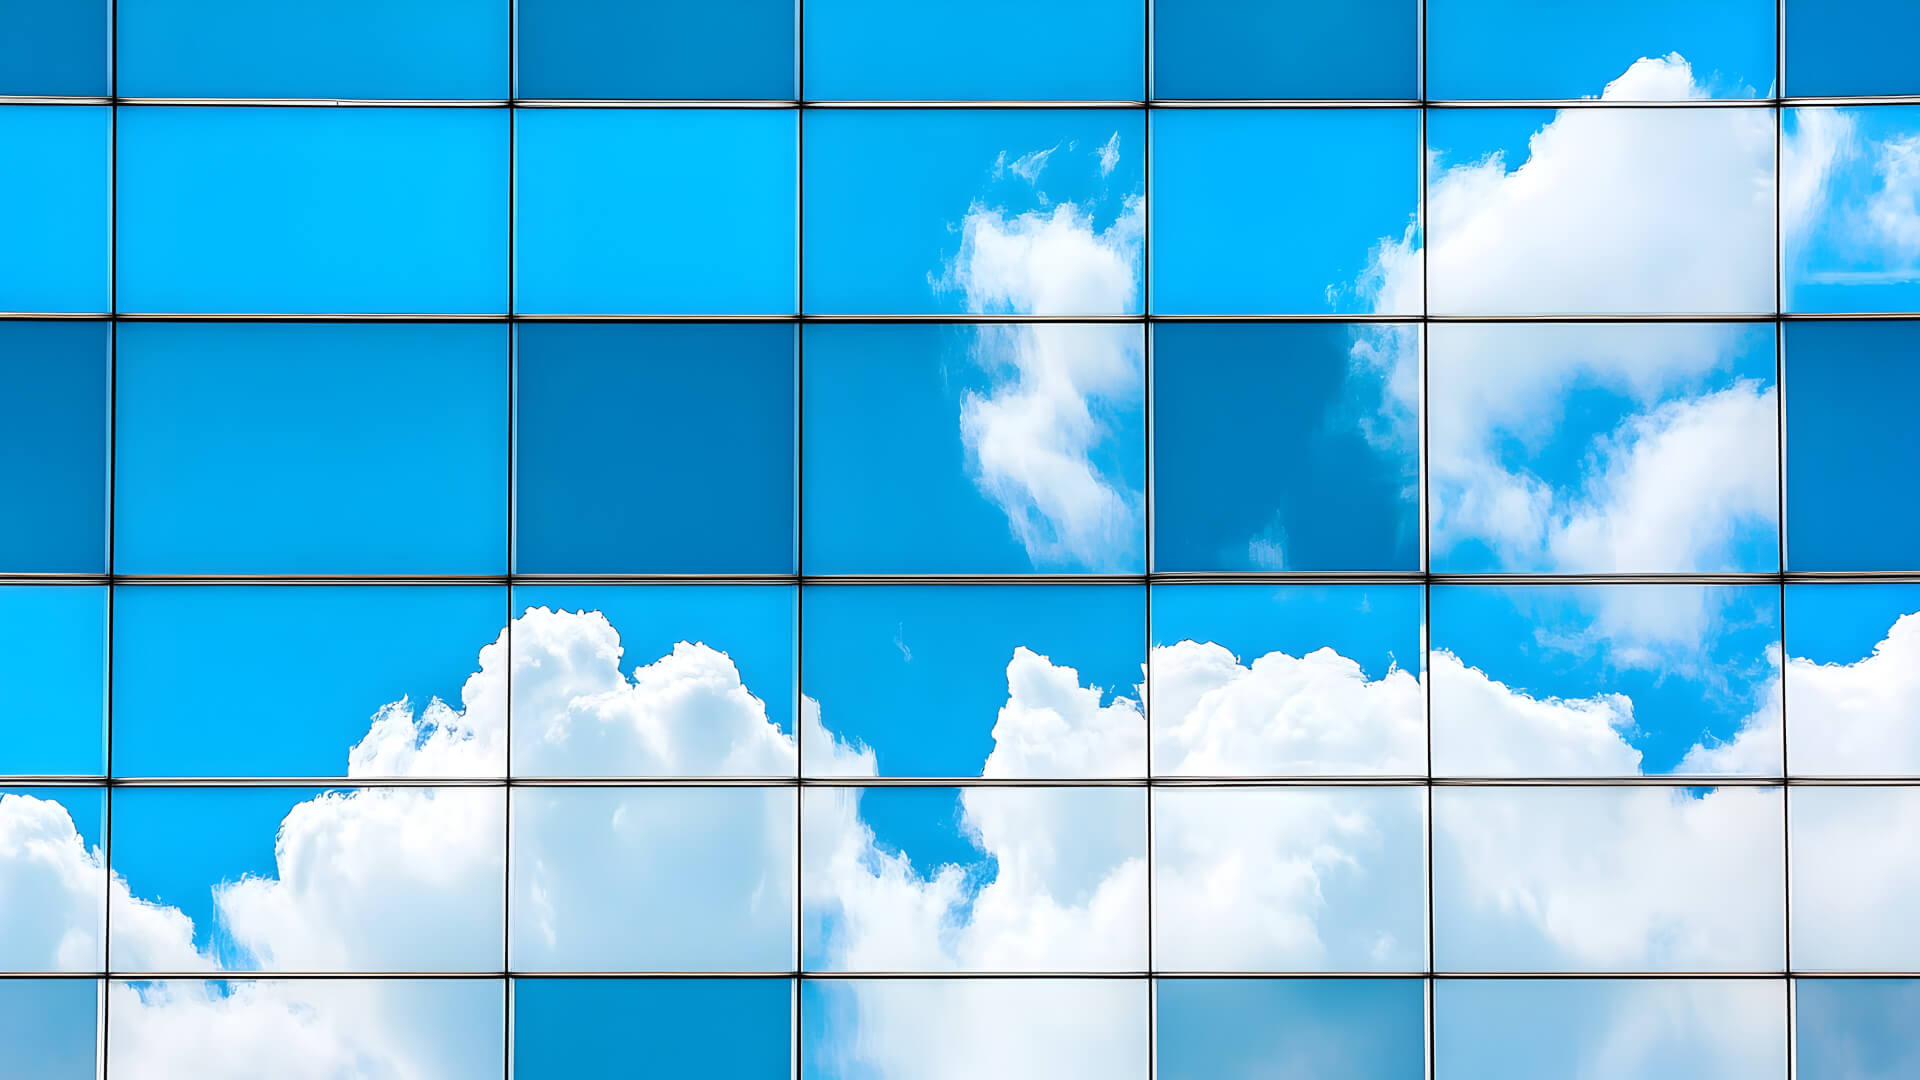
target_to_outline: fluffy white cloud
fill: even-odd
[[[1912,918],[1913,897],[1920,891],[1920,792],[1911,787],[1863,787],[1793,788],[1790,803],[1793,855],[1793,958],[1796,968],[1811,970],[1911,970],[1920,965],[1920,923]]]
[[[1817,663],[1799,656],[1790,659],[1783,679],[1790,722],[1788,756],[1795,774],[1817,776],[1920,774],[1920,612],[1901,616],[1868,657],[1849,664]]]
[[[1920,257],[1920,133],[1895,137],[1881,142],[1876,149],[1875,171],[1881,186],[1869,197],[1866,213],[1874,234],[1897,260],[1908,265]]]
[[[1531,777],[1595,775],[1626,776],[1640,773],[1641,755],[1626,739],[1633,729],[1633,703],[1626,695],[1614,693],[1579,699],[1538,698],[1510,687],[1463,663],[1453,653],[1437,649],[1432,656],[1432,764],[1436,775],[1488,777],[1511,776]]]

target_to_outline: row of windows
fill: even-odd
[[[791,110],[327,108],[96,106],[0,106],[0,133],[14,166],[0,172],[0,202],[18,207],[0,280],[0,311],[199,313],[752,314],[821,314],[961,313],[1247,315],[1699,314],[1920,311],[1912,182],[1920,106],[1771,109],[1484,109],[1228,109],[1110,110],[818,110],[801,123]],[[1666,61],[1640,61],[1635,82],[1694,84],[1695,75]],[[1665,236],[1657,258],[1630,237]]]
[[[491,574],[514,573],[701,573],[1126,572],[1157,571],[1420,571],[1566,573],[1773,572],[1782,568],[1780,445],[1784,433],[1786,570],[1910,571],[1920,567],[1920,519],[1911,500],[1867,495],[1906,489],[1904,443],[1920,415],[1920,322],[1885,320],[1736,324],[1161,324],[1155,325],[583,324],[0,323],[0,365],[7,387],[0,486],[17,526],[0,534],[0,571],[137,574]],[[1659,496],[1646,482],[1657,473],[1679,493]],[[1776,349],[1784,350],[1784,387],[1775,387]]]
[[[742,0],[706,5],[660,2],[608,4],[585,0],[357,0],[260,5],[238,0],[7,1],[0,14],[11,30],[0,52],[0,94],[187,97],[504,98],[510,91],[527,98],[792,99],[802,79],[807,98],[869,100],[1136,100],[1145,96],[1149,52],[1153,93],[1164,98],[1410,99],[1419,96],[1422,72],[1431,98],[1575,98],[1595,94],[1615,73],[1603,67],[1615,56],[1682,55],[1715,76],[1714,97],[1762,97],[1778,85],[1776,51],[1784,53],[1787,90],[1797,96],[1920,94],[1920,63],[1901,43],[1920,31],[1920,14],[1893,0],[1717,0],[1540,6],[1515,0],[1365,0],[1335,5],[1247,0],[1129,0],[951,0],[905,5],[875,0]]]

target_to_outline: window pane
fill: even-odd
[[[1920,967],[1920,930],[1911,917],[1913,898],[1920,889],[1920,788],[1869,786],[1845,787],[1796,787],[1790,800],[1793,941],[1792,956],[1797,970],[1910,971]]]
[[[794,311],[796,114],[783,110],[533,109],[520,111],[516,121],[515,309],[535,313],[596,314],[762,314]],[[697,163],[697,167],[661,168],[662,160]]]
[[[103,774],[108,600],[105,587],[34,585],[0,587],[0,700],[6,703],[0,714],[0,775],[74,776]]]
[[[1417,98],[1419,8],[1414,0],[1360,0],[1339,4],[1245,0],[1153,0],[1153,88],[1155,97],[1167,99],[1299,99]]]
[[[1425,791],[1411,786],[1355,788],[1162,788],[1154,797],[1155,964],[1162,969],[1218,971],[1422,971],[1426,966]]]
[[[499,970],[502,965],[506,790],[502,788],[371,787],[344,789],[252,787],[244,788],[124,788],[114,791],[112,821],[114,887],[110,965],[117,971],[463,972]]]
[[[1799,979],[1795,985],[1796,1075],[1803,1080],[1891,1080],[1920,1071],[1920,1037],[1916,1037],[1912,1019],[1920,1010],[1920,979]]]
[[[586,573],[792,572],[794,567],[795,329],[780,325],[601,325],[523,324],[516,327],[515,562],[521,572]]]
[[[1798,312],[1899,312],[1920,310],[1920,106],[1880,106],[1868,108],[1803,108],[1786,110],[1782,122],[1782,208],[1784,290],[1786,310]]]
[[[114,763],[117,774],[136,776],[479,777],[504,775],[505,728],[498,662],[482,667],[483,649],[501,637],[507,603],[503,588],[460,586],[157,586],[119,586],[115,599]],[[285,693],[289,662],[312,674],[296,695]],[[261,729],[262,706],[272,709],[274,724]]]
[[[513,769],[519,776],[792,776],[796,765],[793,739],[796,588],[768,585],[518,586],[513,634]]]
[[[1785,9],[1788,91],[1795,96],[1891,95],[1920,93],[1920,59],[1908,45],[1920,32],[1920,11],[1901,0],[1786,0]]]
[[[508,16],[494,0],[279,0],[117,0],[119,93],[132,96],[405,99],[463,98],[495,99],[508,97]]]
[[[499,573],[505,568],[506,416],[506,328],[479,325],[217,324],[128,324],[119,328],[116,563],[122,573]]]
[[[143,312],[293,313],[488,313],[506,306],[508,149],[505,110],[396,108],[199,108],[156,106],[119,109],[117,289],[121,310]]]
[[[1154,327],[1155,569],[1162,571],[1416,570],[1420,566],[1418,437],[1403,438],[1388,418],[1413,417],[1419,389],[1416,328],[1329,324],[1159,324]],[[1372,363],[1383,334],[1402,333],[1410,355],[1403,387],[1397,365]]]
[[[516,10],[518,97],[528,98],[595,99],[792,99],[795,95],[795,4],[790,0],[726,0],[716,3],[650,2],[611,5],[600,0],[519,0]]]
[[[1890,495],[1908,488],[1913,433],[1920,424],[1920,324],[1827,322],[1787,326],[1787,457],[1789,566],[1796,570],[1920,570],[1920,506],[1914,499]]]
[[[1554,787],[1447,787],[1433,790],[1436,966],[1450,971],[1768,971],[1782,968],[1783,907],[1781,794],[1777,788]]]
[[[812,325],[805,328],[803,523],[806,572],[1141,572],[1144,563],[1145,443],[1143,335],[1141,327],[1070,324],[959,326]]]
[[[1430,327],[1428,405],[1433,568],[1445,572],[1679,572],[1772,571],[1779,567],[1779,500],[1775,347],[1772,327],[1736,324],[1479,325],[1451,324]],[[1410,405],[1395,414],[1404,426]]]
[[[927,0],[912,5],[885,0],[815,0],[805,11],[807,98],[817,100],[1136,100],[1143,97],[1145,16],[1139,0]]]
[[[824,110],[809,114],[805,134],[805,310],[821,313],[1001,313],[1087,315],[1138,312],[1144,223],[1143,115],[1139,110],[932,110]]]
[[[513,790],[513,968],[538,971],[673,971],[788,970],[793,963],[796,788],[788,787],[520,788]]]
[[[1419,289],[1381,290],[1405,262],[1418,269],[1419,114],[1412,110],[1364,109],[1174,109],[1153,114],[1153,309],[1160,314],[1350,313],[1419,314]]]
[[[1421,586],[1299,585],[1272,586],[1210,584],[1153,586],[1153,768],[1159,776],[1299,776],[1418,775],[1427,772],[1426,708],[1419,676],[1424,646]]]
[[[7,1048],[8,1068],[18,1076],[46,1080],[95,1080],[99,1075],[97,1058],[100,983],[79,979],[0,979],[0,1045]]]
[[[0,0],[0,23],[9,29],[0,40],[0,94],[51,96],[104,96],[110,94],[111,4],[100,0]]]
[[[0,494],[8,509],[5,528],[0,528],[0,570],[11,572],[100,572],[105,570],[109,388],[109,326],[104,323],[66,322],[0,322],[0,378],[6,389],[0,405]]]
[[[802,791],[803,966],[812,971],[1139,971],[1146,963],[1145,789],[1121,787],[815,787]]]
[[[103,849],[104,789],[81,787],[0,789],[0,972],[96,972],[103,967],[106,894]]]
[[[1436,586],[1430,592],[1433,653],[1433,773],[1469,777],[1629,777],[1641,775],[1780,775],[1782,743],[1777,649],[1781,634],[1777,586],[1610,584],[1606,585]]]
[[[110,166],[111,122],[108,109],[65,105],[0,105],[0,144],[9,147],[7,166],[0,170],[0,202],[12,209],[7,222],[6,259],[0,259],[0,312],[105,312],[110,304]]]
[[[1616,0],[1605,5],[1533,3],[1522,0],[1427,0],[1427,64],[1429,96],[1438,99],[1571,99],[1604,96],[1626,99],[1749,98],[1771,95],[1775,78],[1775,0]],[[1610,88],[1617,79],[1631,88]]]
[[[1909,584],[1828,584],[1786,586],[1786,651],[1789,658],[1783,680],[1792,722],[1788,727],[1788,757],[1794,774],[1802,776],[1920,776],[1920,586]]]
[[[657,1075],[714,1077],[718,1080],[789,1080],[793,1063],[791,1020],[794,983],[784,979],[540,979],[517,979],[513,986],[513,1076],[521,1080],[555,1080],[628,1074],[638,1068]]]
[[[1278,1076],[1306,1080],[1424,1080],[1426,1041],[1425,990],[1421,979],[1159,979],[1154,988],[1156,999],[1156,1075],[1164,1080],[1202,1080],[1230,1076]]]
[[[1434,111],[1429,117],[1427,299],[1434,314],[1708,314],[1770,312],[1775,307],[1774,186],[1775,122],[1770,108],[1573,108],[1562,110],[1465,109]],[[1699,85],[1678,60],[1640,61],[1608,87],[1607,100],[1647,97],[1648,86],[1680,83],[1690,96]],[[1381,296],[1418,285],[1421,264],[1414,258],[1385,267]]]

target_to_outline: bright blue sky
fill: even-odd
[[[1117,696],[1137,698],[1145,647],[1144,595],[1138,586],[861,586],[811,586],[803,604],[805,651],[803,691],[820,703],[824,725],[843,739],[856,739],[874,749],[881,775],[977,776],[993,746],[992,731],[998,711],[1008,700],[1007,665],[1019,645],[1079,671],[1079,683],[1103,688],[1103,704]]]
[[[1138,0],[923,0],[914,4],[891,0],[812,0],[805,10],[806,92],[809,99],[872,100],[1135,100],[1143,97],[1145,19]]]
[[[1420,1080],[1425,1076],[1426,1027],[1424,982],[1417,979],[1182,979],[1161,979],[1155,984],[1157,1075],[1165,1080],[1217,1080],[1224,1077],[1298,1077],[1310,1080]]]
[[[1910,485],[1915,430],[1920,430],[1920,323],[1819,322],[1785,326],[1787,538],[1789,568],[1796,570],[1920,570],[1920,499],[1879,497],[1876,493],[1902,490]]]
[[[1671,773],[1691,747],[1732,738],[1764,698],[1773,670],[1765,655],[1768,644],[1779,641],[1778,591],[1771,585],[1741,586],[1666,585],[1480,586],[1434,586],[1430,598],[1433,648],[1450,650],[1467,665],[1535,698],[1583,698],[1622,692],[1633,702],[1635,729],[1622,735],[1643,754],[1641,768],[1644,773]],[[1701,640],[1664,648],[1649,661],[1639,640],[1606,637],[1607,615],[1620,618],[1620,604],[1686,608],[1682,593],[1712,591],[1710,626]]]
[[[602,0],[521,0],[516,6],[518,96],[528,98],[791,99],[795,92],[794,0],[731,0],[725,3],[608,4]]]
[[[96,1079],[97,1023],[99,983],[83,979],[0,979],[0,1046],[7,1047],[7,1069],[10,1075],[37,1080],[92,1080]]]
[[[823,110],[809,114],[805,127],[805,308],[820,313],[957,313],[967,310],[963,290],[937,286],[961,248],[961,224],[975,201],[1009,218],[1030,211],[1046,213],[1069,201],[1091,216],[1094,231],[1103,231],[1126,210],[1125,199],[1143,192],[1143,114],[1138,111],[1020,109],[923,111],[897,110]],[[1025,155],[1052,150],[1031,180],[1010,166]],[[1118,157],[1110,173],[1102,175],[1100,151],[1118,133]],[[1138,287],[1123,310],[1139,311]],[[1071,314],[1116,314],[1105,309]]]
[[[122,109],[118,121],[118,304],[124,312],[498,313],[506,308],[508,118],[503,109],[313,108],[296,109],[151,107]]]
[[[1823,582],[1818,584],[1791,584],[1786,587],[1785,645],[1788,656],[1820,663],[1852,664],[1870,655],[1900,616],[1920,611],[1920,584],[1897,583],[1841,584]]]
[[[792,981],[782,979],[520,979],[513,984],[513,1075],[521,1080],[556,1080],[630,1073],[642,1057],[648,1074],[774,1080],[788,1077],[792,1062],[791,1027]]]
[[[1351,288],[1381,239],[1400,240],[1418,210],[1420,177],[1419,113],[1409,110],[1371,109],[1174,109],[1153,113],[1152,306],[1156,313],[1203,314],[1311,313],[1372,311],[1373,301]]]
[[[1419,565],[1418,465],[1415,450],[1384,449],[1367,439],[1360,425],[1376,414],[1384,390],[1377,377],[1351,369],[1351,327],[1339,324],[1159,324],[1154,334],[1155,561],[1157,570],[1413,570]]]
[[[109,208],[111,125],[108,108],[10,105],[0,109],[0,144],[8,147],[7,163],[0,171],[0,202],[33,211],[15,214],[8,224],[6,258],[0,260],[0,311],[63,312],[104,312],[109,306],[110,215]]]
[[[1342,3],[1274,3],[1267,0],[1155,0],[1154,5],[1154,96],[1169,99],[1348,98],[1412,99],[1418,96],[1418,8],[1415,0],[1348,0]]]
[[[787,733],[793,732],[796,588],[782,585],[521,585],[514,589],[513,605],[517,617],[533,606],[558,610],[603,612],[618,633],[624,650],[619,668],[630,677],[635,669],[667,656],[680,641],[703,643],[728,655],[739,670],[743,685],[767,706],[769,720]]]
[[[0,322],[0,383],[7,388],[0,410],[0,485],[9,507],[6,527],[0,529],[0,570],[11,572],[100,572],[105,571],[110,327],[104,323],[72,322]]]
[[[455,586],[212,586],[120,586],[115,598],[114,765],[117,774],[135,776],[344,776],[350,748],[366,734],[373,714],[383,705],[409,696],[417,714],[436,695],[458,709],[461,684],[476,667],[479,649],[496,638],[506,621],[505,587]]]
[[[1787,92],[1799,96],[1920,94],[1920,55],[1910,46],[1920,35],[1920,9],[1907,0],[1788,0],[1786,7],[1786,48]]]
[[[1920,1011],[1920,979],[1802,979],[1797,982],[1795,1003],[1797,1075],[1801,1080],[1897,1080],[1920,1073],[1920,1035],[1916,1035],[1913,1020]]]
[[[1680,52],[1716,98],[1764,96],[1770,92],[1775,63],[1775,0],[1614,0],[1603,5],[1571,0],[1427,0],[1428,97],[1439,99],[1577,98],[1598,96],[1607,82],[1619,76],[1634,59]]]
[[[0,39],[0,94],[102,96],[108,94],[110,58],[109,36],[110,4],[105,0],[77,0],[54,4],[44,0],[0,0],[0,23],[8,26],[8,33]]]
[[[1791,216],[1783,219],[1784,297],[1788,311],[1833,312],[1911,311],[1920,308],[1920,256],[1911,239],[1912,223],[1920,213],[1920,178],[1913,163],[1900,163],[1920,153],[1920,106],[1881,106],[1826,110],[1852,126],[1851,145],[1833,160],[1805,223]],[[1793,109],[1783,117],[1783,136],[1791,140],[1805,132],[1812,109]],[[1791,169],[1783,170],[1788,192],[1798,178]],[[1878,34],[1850,36],[1855,43]],[[1920,13],[1910,17],[1920,32]]]
[[[723,572],[791,573],[794,568],[795,329],[789,325],[523,324],[516,328],[516,406],[515,569],[532,573],[642,573]]]
[[[1298,658],[1325,646],[1360,665],[1370,680],[1380,680],[1393,667],[1417,673],[1422,665],[1422,585],[1206,585],[1157,585],[1153,587],[1153,639],[1156,647],[1184,641],[1215,642],[1227,648],[1244,664],[1276,650]]]
[[[960,427],[966,393],[991,394],[995,380],[973,360],[974,331],[957,326],[810,325],[803,330],[805,352],[803,484],[804,569],[809,573],[1091,571],[1140,570],[1144,543],[1116,556],[1117,565],[1085,565],[1079,559],[1038,567],[1010,528],[1007,515],[975,484]],[[1144,493],[1144,391],[1128,403],[1108,401],[1098,411],[1108,427],[1089,458],[1117,489]]]
[[[49,776],[104,773],[107,596],[104,586],[0,586],[0,654],[8,659],[0,668],[0,758],[0,774]]]
[[[119,328],[116,559],[122,573],[501,573],[506,563],[506,327],[477,325],[128,324]]]
[[[515,121],[515,306],[518,311],[552,314],[774,314],[794,311],[797,234],[795,188],[797,113],[788,110],[587,109],[532,109],[520,111]]]

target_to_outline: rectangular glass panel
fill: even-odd
[[[1792,885],[1792,958],[1797,971],[1912,971],[1920,968],[1920,933],[1911,916],[1914,895],[1920,890],[1920,787],[1866,786],[1842,787],[1795,787],[1789,802]]]
[[[1920,34],[1920,11],[1903,0],[1786,0],[1783,6],[1788,92],[1796,96],[1902,95],[1920,93],[1920,59],[1908,45]]]
[[[0,788],[0,972],[97,972],[103,967],[107,882],[103,857],[106,789],[94,787]],[[0,979],[0,989],[10,984]]]
[[[105,96],[111,93],[111,3],[107,0],[0,0],[0,23],[9,30],[0,40],[0,95],[36,95]]]
[[[105,107],[0,104],[0,144],[8,148],[6,166],[0,169],[0,204],[8,208],[5,258],[0,260],[0,312],[104,313],[110,304],[113,209],[110,194],[112,121]]]
[[[0,979],[0,1046],[6,1047],[7,1069],[15,1076],[37,1080],[95,1080],[100,1075],[97,1062],[100,983],[82,979]]]
[[[1352,0],[1334,5],[1297,0],[1149,0],[1153,5],[1153,94],[1160,99],[1409,99],[1419,97],[1420,33],[1418,0]]]
[[[623,1075],[639,1070],[658,1075],[714,1077],[718,1080],[789,1080],[793,1065],[792,1028],[794,982],[784,979],[538,979],[515,979],[512,990],[513,1040],[512,1075],[518,1080],[573,1080],[577,1077]]]
[[[1794,312],[1899,312],[1920,309],[1920,107],[1910,105],[1845,108],[1797,108],[1783,111],[1781,140],[1781,218],[1785,308]]]
[[[1907,488],[1914,431],[1920,430],[1920,323],[1888,322],[1790,323],[1786,328],[1786,454],[1788,566],[1793,570],[1860,571],[1920,569],[1920,501],[1890,494]]]
[[[598,0],[519,0],[514,10],[518,98],[600,99],[790,99],[796,96],[796,4],[789,0],[725,0],[719,3],[660,2],[611,4]]]
[[[1164,1080],[1213,1080],[1220,1077],[1280,1076],[1296,1080],[1423,1080],[1426,1075],[1426,990],[1420,979],[1177,979],[1159,979],[1155,984],[1156,1076]]]
[[[1920,1070],[1920,1040],[1912,1021],[1920,1009],[1920,979],[1797,979],[1794,986],[1795,1058],[1796,1076],[1802,1080],[1888,1080]]]
[[[104,774],[108,595],[105,587],[48,585],[0,585],[0,703],[0,775],[78,776]]]
[[[106,512],[108,500],[108,419],[110,411],[110,325],[103,323],[73,322],[0,322],[0,377],[6,389],[0,400],[0,497],[7,509],[4,527],[0,527],[0,572],[103,572],[106,568]]]
[[[1848,584],[1820,583],[1785,586],[1787,667],[1783,675],[1788,715],[1788,761],[1795,776],[1920,777],[1920,584]]]

